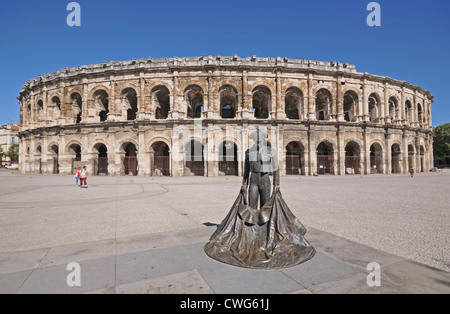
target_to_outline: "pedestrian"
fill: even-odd
[[[81,184],[80,179],[81,167],[79,167],[76,172],[75,176],[76,180],[76,184],[77,188],[79,185],[79,181]]]
[[[80,187],[83,188],[88,188],[87,183],[87,177],[88,171],[87,173],[87,168],[85,165],[82,170],[80,172]]]
[[[412,179],[414,176],[414,174],[415,172],[413,167],[411,167],[410,170],[410,175]]]

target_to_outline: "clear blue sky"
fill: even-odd
[[[382,27],[369,28],[366,23],[368,0],[318,0],[314,1],[288,0],[269,1],[263,0],[233,0],[219,1],[211,0],[171,1],[131,0],[123,1],[83,0],[77,1],[81,6],[82,27],[70,28],[66,23],[68,0],[2,1],[0,13],[0,124],[19,122],[19,105],[16,98],[23,84],[29,79],[67,67],[99,63],[106,61],[120,61],[134,58],[215,55],[230,56],[236,54],[242,57],[254,55],[265,57],[281,57],[346,62],[356,65],[358,71],[387,76],[419,85],[430,91],[435,98],[433,109],[433,126],[450,122],[450,0],[379,0],[382,11]]]

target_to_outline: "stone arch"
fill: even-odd
[[[391,96],[390,96],[388,100],[389,108],[389,116],[391,123],[396,121],[400,119],[400,114],[401,116],[399,105],[399,101],[397,97],[398,96],[393,95]]]
[[[252,107],[255,113],[255,119],[267,119],[270,117],[270,113],[272,108],[272,104],[271,102],[272,94],[269,88],[265,85],[257,85],[252,91]]]
[[[254,81],[249,82],[248,89],[249,90],[253,91],[260,86],[262,86],[268,89],[269,90],[271,95],[276,95],[276,88],[274,80],[264,79],[257,79]]]
[[[224,85],[219,89],[220,107],[220,113],[222,118],[227,119],[231,119],[235,118],[238,110],[239,104],[238,91],[234,86],[230,85]]]
[[[413,120],[413,115],[414,111],[413,107],[413,103],[410,99],[406,99],[405,102],[405,115],[406,123],[411,123]]]
[[[369,96],[367,102],[368,100],[368,107],[369,121],[373,123],[378,123],[381,116],[381,108],[382,104],[381,102],[381,98],[377,92],[371,92]]]
[[[139,97],[138,90],[132,87],[127,87],[123,89],[122,90],[120,94],[121,96],[123,109],[126,110],[127,114],[127,121],[131,121],[136,120],[139,107]]]
[[[151,144],[150,149],[150,158],[151,176],[170,176],[171,170],[170,160],[171,160],[170,156],[171,154],[170,149],[170,145],[165,141],[156,140]]]
[[[219,174],[224,175],[235,176],[239,176],[239,162],[240,150],[238,144],[233,140],[222,138],[219,145],[215,147],[217,147],[219,157],[218,162]]]
[[[157,85],[152,88],[151,93],[152,108],[154,108],[155,112],[155,119],[167,119],[171,110],[171,97],[170,90],[166,86],[161,84],[162,85]]]
[[[132,138],[124,138],[118,142],[118,149],[119,149],[118,153],[125,153],[125,147],[129,144],[131,143],[132,144],[136,147],[136,151],[139,151],[139,146],[138,141]]]
[[[316,148],[317,154],[317,174],[335,174],[334,164],[335,162],[334,158],[335,152],[335,148],[330,140],[324,140],[320,141]]]
[[[391,173],[395,174],[400,173],[401,173],[401,154],[402,156],[401,143],[396,141],[394,142],[393,142],[390,148],[391,150],[391,168],[392,166]]]
[[[34,154],[39,156],[42,155],[42,144],[39,142],[35,145]]]
[[[349,122],[353,122],[357,121],[357,116],[356,114],[358,110],[359,101],[359,97],[358,93],[353,90],[355,89],[346,89],[348,90],[344,93],[343,100],[343,105],[344,117],[345,121]]]
[[[362,146],[356,141],[351,139],[346,142],[345,147],[345,173],[348,174],[361,174],[361,148]]]
[[[108,91],[104,89],[98,88],[93,92],[91,100],[92,99],[93,100],[96,112],[96,113],[99,117],[101,122],[107,121],[109,112],[110,110],[110,97]]]
[[[208,90],[208,87],[206,82],[198,79],[192,78],[190,78],[184,82],[180,82],[178,90],[183,92],[183,95],[185,95],[187,90],[192,86],[196,86],[201,89],[203,93]]]
[[[58,109],[59,110],[61,110],[61,106],[62,104],[61,97],[57,94],[55,94],[50,97],[52,105]]]
[[[285,114],[288,119],[296,120],[300,119],[303,115],[304,111],[304,96],[302,90],[297,87],[289,87],[285,93]]]
[[[197,118],[201,118],[203,107],[205,102],[204,97],[205,97],[204,93],[204,89],[200,86],[196,84],[189,84],[184,91],[184,97],[186,105],[187,117],[193,119]]]
[[[316,119],[322,121],[326,120],[330,120],[332,107],[333,105],[333,98],[331,92],[326,88],[319,88],[315,94],[315,107]]]
[[[417,113],[418,121],[420,125],[424,123],[424,113],[423,106],[421,102],[418,102],[417,105]]]
[[[95,154],[99,152],[98,149],[98,147],[102,145],[106,147],[109,151],[109,146],[107,142],[102,139],[97,139],[91,142],[95,143],[93,146],[92,144],[91,153]]]
[[[384,145],[385,144],[380,141],[376,140],[372,141],[369,149],[370,151],[370,172],[371,174],[384,173]]]
[[[158,142],[162,142],[166,144],[169,148],[169,152],[171,152],[172,146],[171,140],[165,137],[159,136],[158,137],[154,137],[148,141],[146,146],[149,150],[149,152],[152,152],[152,148],[151,148],[154,144]]]
[[[73,114],[73,119],[74,117],[76,124],[81,123],[82,119],[83,105],[83,99],[81,95],[78,91],[74,91],[70,93],[70,96],[71,110]]]
[[[300,141],[295,140],[293,141],[289,141],[285,146],[285,157],[286,165],[285,163],[286,171],[286,175],[305,175],[305,156],[306,146]]]
[[[205,176],[205,147],[202,142],[202,140],[195,137],[191,137],[190,141],[185,141],[188,143],[184,143],[184,147],[183,152],[185,160],[184,165],[184,176]]]
[[[299,136],[292,136],[286,139],[285,139],[283,144],[285,148],[290,142],[296,142],[298,143],[305,148],[305,152],[307,150],[308,146],[307,142],[302,138]]]
[[[89,94],[89,99],[94,99],[94,95],[97,91],[101,90],[105,91],[108,95],[111,95],[111,89],[102,84],[98,84],[100,85],[96,85],[90,89]]]
[[[59,155],[60,151],[59,148],[59,144],[57,142],[53,141],[48,145],[47,150],[48,154],[53,155]]]
[[[226,86],[230,86],[233,87],[238,95],[242,95],[242,81],[240,78],[238,83],[236,80],[226,79],[221,79],[219,84],[214,88],[213,92],[214,94],[218,94],[222,88]]]

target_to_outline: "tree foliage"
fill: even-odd
[[[434,152],[435,156],[442,157],[446,155],[450,150],[450,123],[448,123],[443,125],[439,126],[434,129]]]
[[[18,145],[11,145],[9,148],[7,153],[6,154],[7,157],[10,158],[11,161],[18,161],[18,157],[19,149]]]

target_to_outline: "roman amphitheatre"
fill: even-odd
[[[151,58],[118,62],[105,62],[95,65],[66,68],[54,73],[41,75],[25,83],[20,93],[20,171],[24,173],[68,175],[80,166],[86,166],[91,175],[169,176],[239,176],[243,173],[245,152],[252,144],[249,135],[254,129],[265,129],[269,134],[269,145],[277,151],[281,174],[310,176],[314,174],[347,175],[362,175],[407,173],[412,166],[418,172],[426,172],[433,167],[431,94],[419,86],[387,77],[358,72],[355,66],[347,63],[317,61],[282,58],[204,56],[196,57],[155,59]]]

